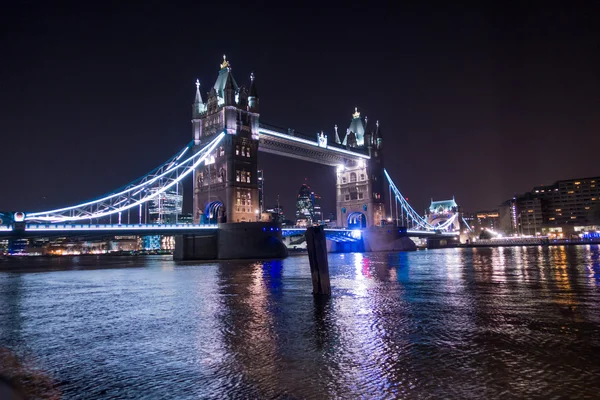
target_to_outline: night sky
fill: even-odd
[[[417,210],[422,210],[431,200],[455,197],[458,203],[470,211],[492,208],[517,193],[560,179],[600,175],[600,31],[600,2],[544,2],[521,5],[502,2],[463,7],[456,4],[409,6],[397,1],[394,9],[375,8],[374,2],[346,3],[344,7],[330,9],[317,2],[314,9],[287,9],[259,2],[239,8],[232,2],[194,2],[195,6],[172,2],[147,1],[137,6],[106,2],[53,3],[7,2],[0,13],[0,95],[1,173],[0,210],[32,211],[70,205],[99,196],[123,185],[159,165],[192,139],[191,110],[197,77],[205,94],[214,83],[224,52],[239,84],[247,84],[250,71],[255,73],[260,97],[261,121],[312,134],[322,130],[332,135],[334,123],[345,133],[355,106],[373,123],[379,119],[384,137],[385,164],[397,185]],[[325,213],[335,210],[335,184],[333,168],[260,153],[260,165],[265,171],[266,203],[274,204],[278,193],[288,216],[293,216],[294,198],[305,179],[322,196]],[[191,212],[191,190],[186,191],[186,209]],[[207,8],[206,3],[225,4],[222,8]]]

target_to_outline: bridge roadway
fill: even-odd
[[[85,236],[93,234],[116,235],[169,235],[197,233],[207,231],[215,231],[219,228],[217,224],[95,224],[38,224],[30,223],[16,229],[12,226],[4,225],[0,226],[0,237],[11,237],[15,236],[24,237],[77,236]],[[358,229],[330,228],[325,228],[326,236],[343,236],[355,239],[360,239],[362,231]],[[438,232],[414,230],[407,230],[407,236],[423,238],[436,237],[456,237],[458,232]],[[271,229],[281,229],[283,236],[295,236],[302,235],[307,228],[301,227],[269,228]]]
[[[366,150],[354,148],[350,150],[340,144],[336,144],[333,140],[319,142],[316,134],[312,136],[270,125],[261,123],[259,129],[259,151],[298,159],[314,163],[318,163],[331,166],[335,166],[344,165],[345,161],[352,160],[352,161],[367,160],[370,158]]]

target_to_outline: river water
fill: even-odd
[[[298,254],[280,262],[234,261],[206,263],[174,262],[168,257],[91,257],[0,261],[0,347],[4,349],[0,357],[14,357],[48,379],[51,388],[40,388],[40,396],[51,393],[66,399],[120,398],[281,398],[285,399],[366,398],[600,398],[600,250],[597,246],[454,249],[434,250],[404,253],[333,254],[329,256],[333,297],[321,302],[313,299],[308,256]]]

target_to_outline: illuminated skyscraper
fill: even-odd
[[[312,195],[313,209],[314,210],[313,217],[313,222],[316,223],[322,223],[323,219],[323,214],[321,208],[321,196],[312,192],[311,195]]]
[[[303,184],[300,189],[297,197],[296,208],[296,225],[301,226],[310,226],[313,224],[314,214],[314,210],[312,198],[312,193],[309,186],[307,184]]]
[[[177,216],[182,213],[183,195],[183,190],[181,186],[177,185],[174,189],[163,192],[156,196],[151,202],[148,211],[152,218],[154,220],[158,223],[173,223],[177,222]],[[150,191],[157,191],[159,188],[151,188]]]
[[[259,209],[261,214],[263,213],[264,209],[264,183],[263,170],[258,170],[257,172],[258,186],[258,193]]]
[[[303,226],[311,226],[314,224],[322,223],[323,219],[323,216],[321,208],[321,195],[315,194],[307,184],[303,184],[300,189],[297,197],[296,208],[296,225]]]

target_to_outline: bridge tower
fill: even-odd
[[[448,223],[451,225],[447,227],[447,231],[460,231],[461,229],[460,223],[462,219],[461,207],[455,202],[454,196],[452,200],[434,201],[432,200],[429,208],[424,211],[427,218],[427,223],[435,227]],[[452,220],[451,224],[446,221]]]
[[[348,160],[337,168],[336,180],[337,220],[339,225],[348,228],[363,228],[381,225],[385,217],[383,161],[382,146],[382,139],[378,120],[373,131],[368,131],[367,118],[362,118],[356,107],[351,123],[341,144],[352,150],[369,152],[370,159],[357,161]],[[339,141],[336,128],[336,141]]]
[[[232,74],[230,62],[223,56],[217,80],[208,93],[205,104],[200,93],[200,83],[196,81],[196,96],[193,104],[192,121],[195,152],[203,147],[222,132],[226,133],[225,138],[205,162],[194,171],[194,223],[214,223],[256,221],[259,204],[258,194],[257,157],[259,141],[259,99],[253,74],[251,74],[249,89],[238,85]]]

